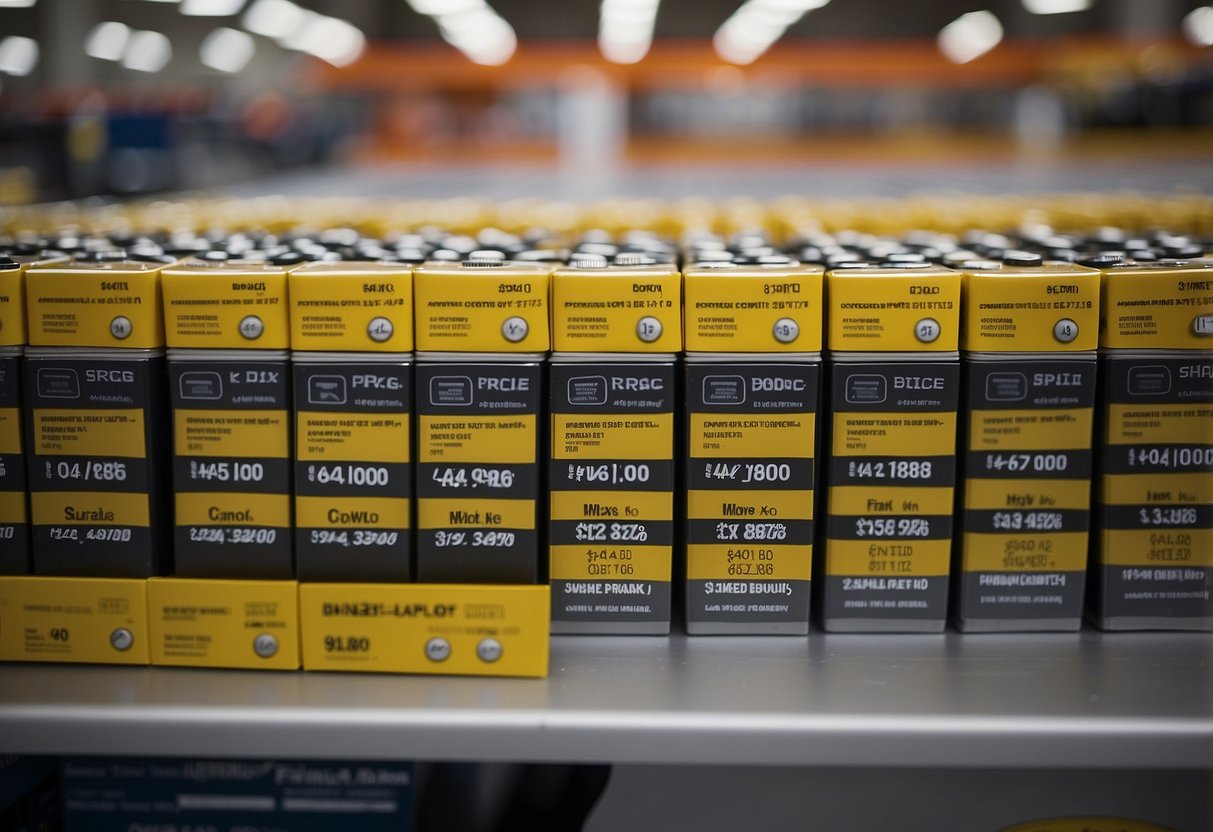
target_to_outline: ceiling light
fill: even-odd
[[[601,52],[607,60],[622,64],[636,63],[645,57],[651,48],[659,0],[603,0],[600,10],[600,23],[598,43]]]
[[[405,0],[416,13],[429,16],[448,15],[455,15],[488,8],[485,0]]]
[[[191,16],[229,16],[238,13],[244,5],[245,0],[183,0],[180,9],[183,14]]]
[[[1183,30],[1188,39],[1196,45],[1205,47],[1213,45],[1213,7],[1203,6],[1193,10],[1183,19]]]
[[[29,74],[37,65],[39,58],[39,47],[37,42],[31,38],[19,36],[9,36],[0,41],[0,72],[16,76],[24,76]]]
[[[1000,22],[991,12],[984,10],[965,14],[945,26],[938,35],[938,47],[948,59],[959,64],[971,61],[991,50],[1003,39],[1003,28]]]
[[[240,72],[249,63],[255,52],[255,42],[251,36],[241,31],[225,27],[221,27],[208,34],[200,44],[199,55],[201,62],[205,65],[223,72],[232,73]]]
[[[85,41],[85,51],[89,56],[103,60],[112,61],[120,60],[126,48],[131,32],[128,26],[119,22],[110,21],[100,23],[92,29]]]
[[[1022,0],[1023,7],[1030,13],[1042,15],[1068,13],[1084,11],[1091,7],[1091,0]]]
[[[304,17],[304,10],[289,0],[255,0],[249,7],[242,18],[241,25],[252,33],[272,38],[283,38],[300,26]]]
[[[154,31],[136,31],[131,36],[122,60],[122,66],[137,71],[153,73],[160,71],[171,60],[172,54],[171,44],[165,35]]]
[[[35,4],[36,0],[0,0],[0,8],[26,8],[31,7]]]
[[[713,42],[717,55],[727,62],[740,65],[752,63],[784,35],[789,27],[795,23],[807,12],[827,5],[830,0],[747,0],[722,24],[714,35]]]
[[[435,17],[444,39],[462,52],[475,63],[493,66],[504,64],[512,57],[517,47],[517,39],[513,27],[488,6],[474,10],[455,14],[445,13]]]

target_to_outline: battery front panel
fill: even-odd
[[[1098,555],[1094,570],[1099,586],[1096,608],[1099,622],[1109,628],[1213,628],[1213,353],[1167,353],[1101,357],[1103,394],[1098,513]]]
[[[832,362],[830,372],[832,418],[824,563],[823,618],[827,629],[942,630],[946,619],[953,521],[957,406],[959,397],[959,360],[927,361]]]
[[[693,633],[764,632],[808,632],[814,526],[814,491],[817,436],[816,416],[820,374],[820,363],[711,363],[687,363],[686,380],[688,460],[686,474],[686,561],[688,630]]]
[[[1077,629],[1081,621],[1089,539],[1093,416],[1097,364],[1093,352],[1089,358],[994,360],[966,357],[964,364],[967,406],[962,477],[960,560],[957,615],[963,627],[1010,629],[1036,622],[1040,627]]]
[[[309,362],[305,354],[294,355],[295,438],[295,547],[297,575],[303,581],[335,581],[402,582],[411,579],[411,425],[412,373],[409,361],[385,362]]]
[[[175,571],[178,576],[196,578],[280,579],[292,578],[290,367],[284,356],[264,359],[185,359],[170,355],[169,370],[173,415],[175,510]]]
[[[167,398],[164,386],[163,356],[91,357],[54,352],[27,356],[25,366],[27,465],[31,510],[31,550],[34,575],[138,578],[160,574],[169,557],[165,531],[169,515],[167,473]]]
[[[0,575],[20,575],[29,573],[29,531],[27,507],[25,462],[21,421],[21,357],[17,351],[8,354],[0,350]]]
[[[499,362],[419,361],[417,367],[417,579],[422,582],[465,583],[536,583],[539,579],[539,457],[543,367],[539,361]]]
[[[674,446],[675,362],[606,361],[579,363],[553,362],[551,370],[550,566],[553,632],[667,633],[670,623],[675,481]]]

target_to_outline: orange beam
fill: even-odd
[[[704,88],[724,70],[732,76],[771,86],[986,88],[1018,86],[1060,74],[1068,75],[1088,69],[1115,66],[1135,70],[1147,59],[1147,51],[1184,64],[1210,58],[1182,40],[1138,42],[1101,38],[1052,39],[1047,41],[1009,41],[965,66],[946,61],[932,41],[867,41],[845,42],[799,38],[782,40],[749,67],[733,68],[716,56],[708,40],[668,40],[655,43],[649,55],[638,64],[623,66],[605,62],[593,41],[523,41],[514,57],[502,67],[479,67],[447,44],[372,44],[358,61],[341,69],[315,60],[308,79],[320,89],[353,89],[392,92],[433,90],[491,90],[558,86],[573,67],[590,67],[630,89]]]

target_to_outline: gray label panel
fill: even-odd
[[[1085,572],[968,572],[961,575],[959,614],[960,619],[979,620],[1072,619],[1076,621],[1081,618],[1083,608]]]
[[[827,620],[835,619],[883,621],[887,620],[904,619],[928,621],[945,619],[948,596],[948,577],[940,576],[895,578],[891,577],[842,577],[826,576],[820,580],[825,584],[823,617]]]
[[[1213,568],[1180,566],[1134,567],[1099,567],[1100,591],[1099,608],[1102,618],[1213,618]]]
[[[671,614],[671,584],[663,582],[643,581],[573,581],[553,580],[551,584],[552,612],[553,619],[574,622],[600,622],[606,627],[612,624],[625,624],[631,622],[668,622]]]
[[[687,585],[687,620],[693,622],[746,623],[775,623],[808,622],[811,586],[808,581],[752,580],[723,581],[688,580]]]

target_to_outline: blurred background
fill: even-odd
[[[137,196],[204,189],[222,193],[339,193],[414,196],[560,197],[890,193],[954,189],[992,193],[1081,189],[1210,190],[1213,175],[1213,8],[1188,0],[429,0],[0,0],[0,205],[104,195]]]

